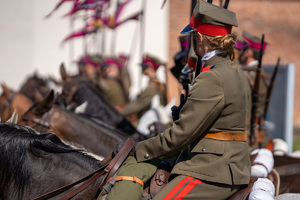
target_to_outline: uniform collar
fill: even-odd
[[[203,64],[204,66],[205,64],[205,62],[216,55],[222,52],[219,50],[212,50],[214,51],[207,52],[201,59],[201,60]]]
[[[208,60],[205,62],[205,66],[203,67],[208,66],[210,66],[216,64],[218,62],[224,62],[226,59],[226,61],[231,59],[229,57],[228,55],[226,56],[221,55],[217,54],[216,55],[212,57]]]

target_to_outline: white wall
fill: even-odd
[[[81,38],[75,39],[62,45],[61,42],[67,35],[83,26],[83,19],[76,19],[71,27],[70,18],[62,18],[63,15],[68,12],[71,7],[71,3],[67,2],[60,7],[50,18],[44,19],[45,15],[49,13],[60,0],[28,0],[24,1],[16,0],[4,1],[6,0],[0,0],[0,58],[1,62],[0,75],[0,81],[5,83],[14,90],[18,90],[25,79],[36,71],[43,76],[51,75],[59,79],[59,65],[63,62],[67,65],[67,70],[71,73],[76,73],[77,69],[74,61],[78,59],[84,52],[84,47],[90,52],[101,52],[101,41],[104,34],[100,33],[93,37],[89,36],[84,40]],[[145,21],[146,21],[145,32],[144,51],[155,55],[167,62],[168,34],[168,3],[161,10],[162,0],[146,0],[146,4]],[[116,34],[116,46],[115,53],[131,53],[131,58],[129,69],[131,74],[138,73],[133,76],[134,90],[139,90],[141,84],[137,84],[143,79],[137,78],[140,70],[137,64],[140,62],[140,24],[135,21],[130,21],[118,28]],[[125,10],[121,17],[125,18],[140,10],[142,6],[142,0],[132,0]],[[111,52],[110,44],[111,38],[111,30],[106,30],[105,39],[106,43],[105,52],[105,56]]]

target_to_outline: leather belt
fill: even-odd
[[[226,141],[247,141],[247,132],[230,133],[228,132],[215,132],[213,133],[205,133],[203,137],[203,138],[207,138],[212,139]]]

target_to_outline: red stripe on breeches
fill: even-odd
[[[195,178],[188,176],[188,177],[181,180],[169,193],[165,196],[163,200],[170,200],[172,197],[175,200],[180,200],[184,198],[197,184],[201,184],[203,182],[197,179],[193,180]],[[183,188],[182,191],[181,190],[177,196],[176,193],[182,188]],[[189,182],[185,187],[183,186],[188,182]]]

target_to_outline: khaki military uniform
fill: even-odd
[[[124,106],[127,102],[127,98],[126,93],[122,85],[121,81],[116,78],[108,78],[104,79],[101,85],[104,90],[105,95],[109,103],[110,102],[112,105],[117,106]]]
[[[210,196],[209,200],[214,198],[212,197],[214,187],[219,187],[218,191],[222,192],[220,185],[225,185],[223,198],[226,199],[238,189],[234,187],[249,183],[250,177],[250,161],[248,149],[248,145],[246,141],[224,141],[213,139],[203,138],[205,133],[225,132],[234,133],[238,133],[246,131],[246,119],[248,111],[248,106],[251,96],[250,88],[246,78],[241,70],[234,66],[228,57],[225,58],[217,55],[206,61],[206,65],[215,65],[210,71],[200,73],[195,79],[188,97],[187,101],[180,111],[180,118],[174,122],[172,126],[159,135],[141,142],[136,147],[136,152],[137,166],[143,162],[155,159],[166,159],[180,155],[171,173],[178,176],[169,183],[173,187],[165,187],[157,196],[162,197],[168,194],[176,184],[184,177],[192,177],[205,182],[204,187],[198,186],[196,190],[191,190],[189,195],[196,195],[200,199]],[[118,191],[121,200],[123,191]],[[139,170],[136,166],[133,170]],[[229,187],[232,193],[228,192]],[[129,187],[128,190],[123,192],[129,192]]]
[[[161,104],[165,105],[166,103],[166,99],[164,89],[162,85],[162,84],[159,83],[157,79],[152,79],[154,80],[150,80],[150,82],[147,88],[143,91],[141,93],[136,100],[133,101],[126,105],[125,106],[121,112],[124,116],[129,116],[133,114],[138,114],[138,118],[139,117],[146,111],[149,110],[153,96],[157,94],[159,94]]]

